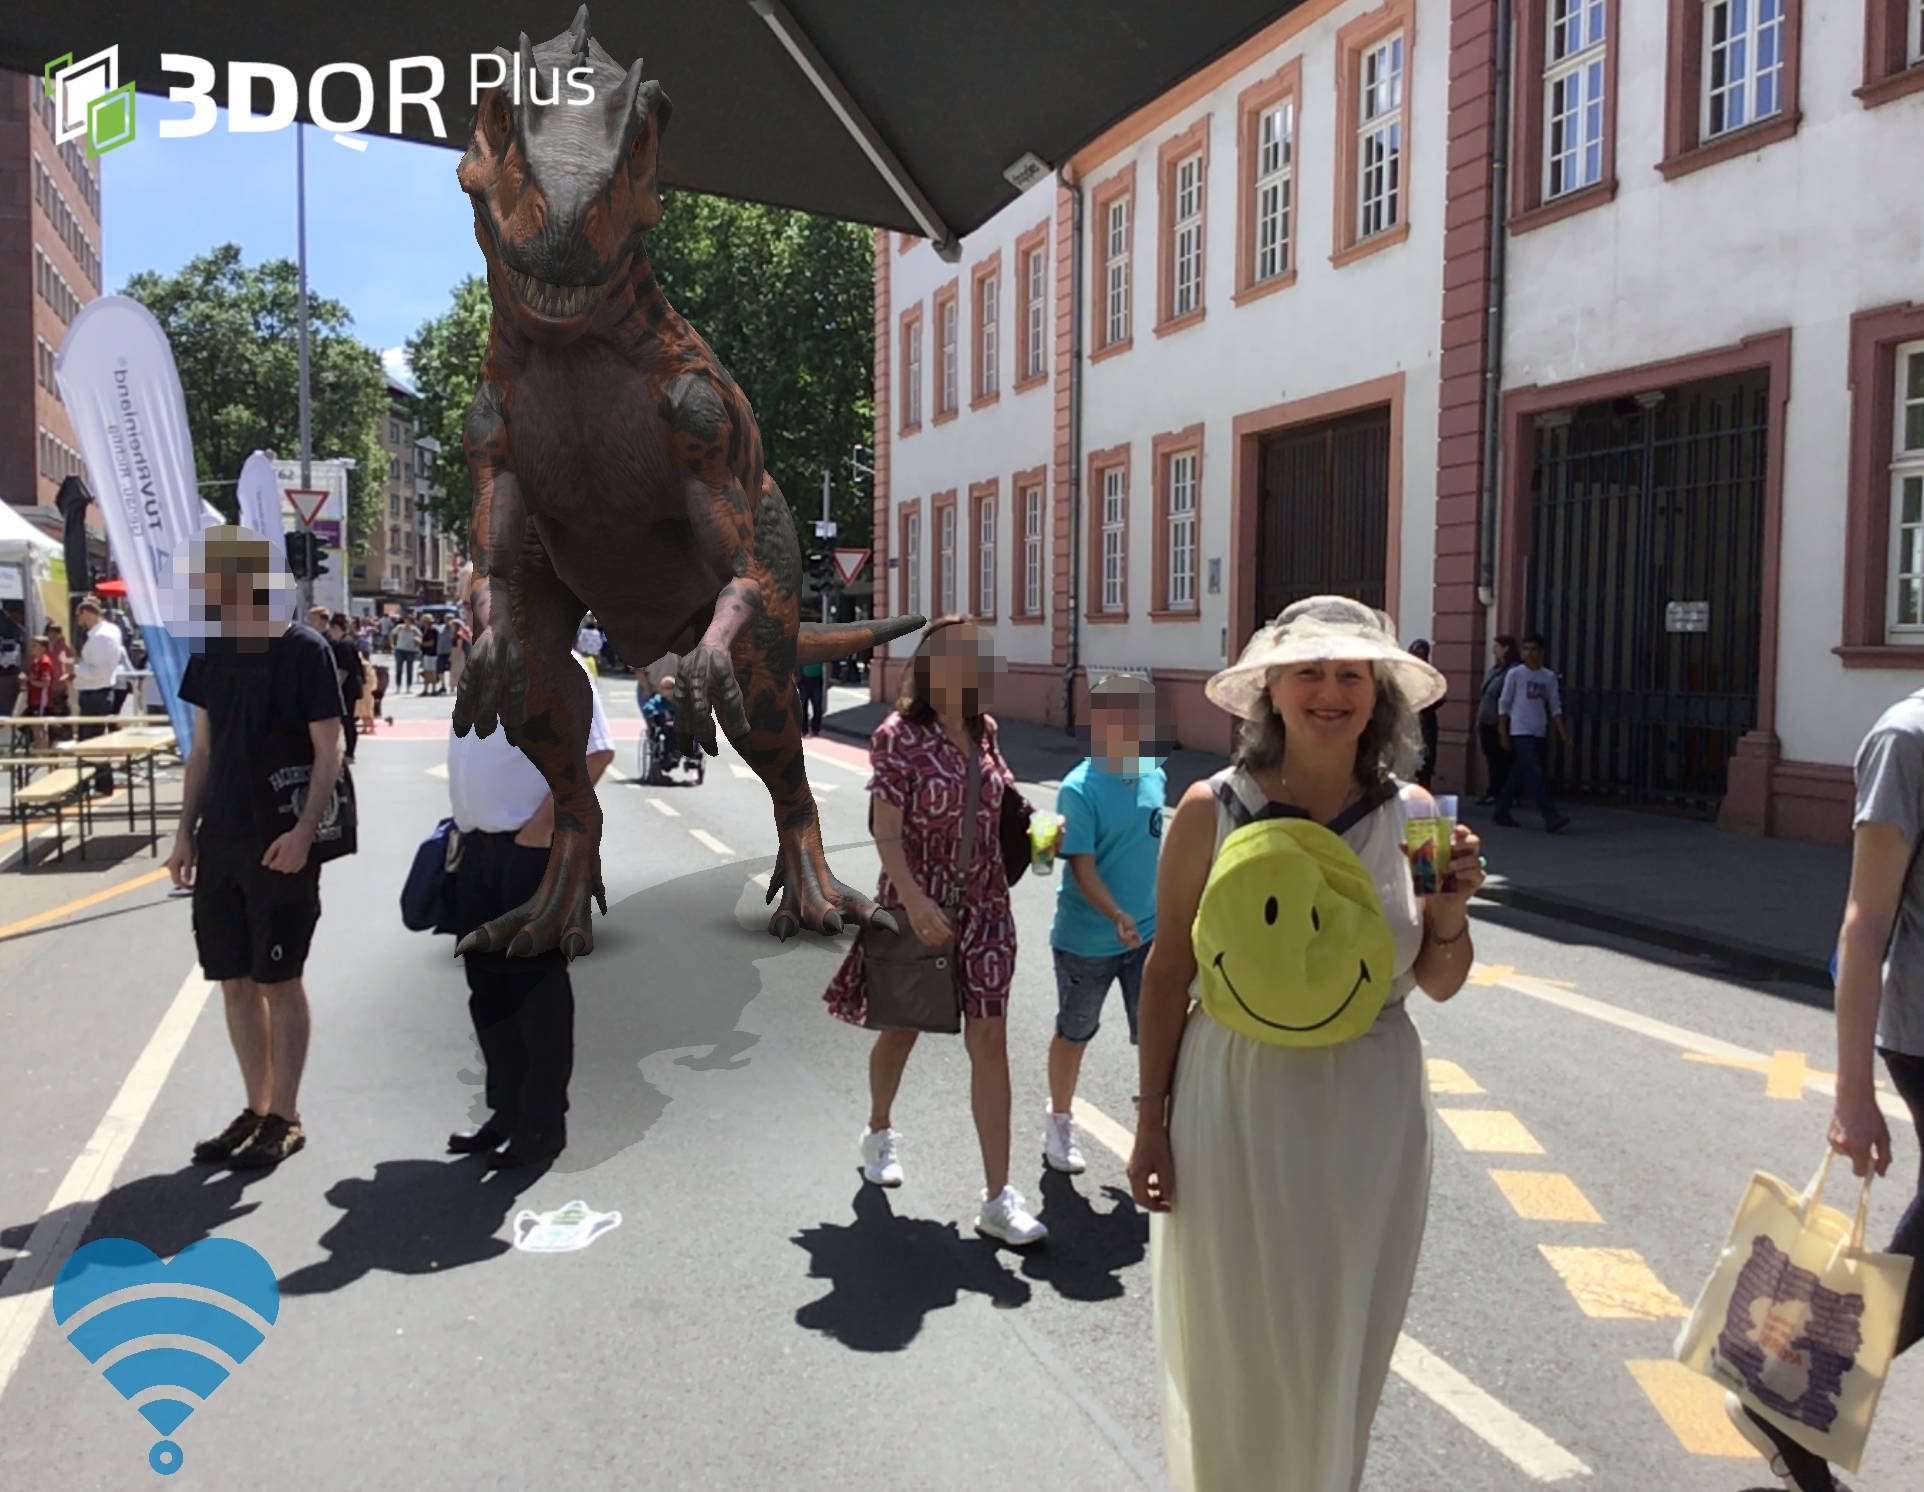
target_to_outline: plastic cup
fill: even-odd
[[[1405,849],[1411,865],[1414,891],[1419,896],[1433,895],[1450,889],[1450,872],[1457,801],[1454,795],[1436,795],[1434,816],[1408,819],[1405,826]]]
[[[1031,854],[1031,867],[1038,876],[1052,876],[1064,822],[1062,816],[1053,812],[1037,811],[1032,815],[1029,827]]]

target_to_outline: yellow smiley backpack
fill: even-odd
[[[1274,803],[1253,812],[1226,780],[1215,783],[1215,793],[1235,825],[1212,865],[1191,931],[1202,1006],[1214,1019],[1238,1033],[1269,1044],[1304,1048],[1340,1044],[1366,1033],[1380,1013],[1394,977],[1395,945],[1371,876],[1341,834],[1396,794],[1393,785],[1380,785],[1326,828],[1298,808]]]

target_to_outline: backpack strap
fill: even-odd
[[[1392,782],[1380,781],[1364,791],[1361,798],[1324,826],[1340,837],[1360,823],[1385,803],[1397,796],[1398,788]],[[1301,807],[1271,801],[1261,810],[1252,814],[1243,806],[1243,819],[1235,826],[1240,827],[1244,823],[1286,818],[1310,820],[1312,816]]]

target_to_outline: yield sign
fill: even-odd
[[[835,567],[843,585],[851,584],[870,557],[871,551],[867,549],[851,549],[837,548],[832,551]]]
[[[290,488],[284,490],[285,499],[295,513],[303,527],[311,527],[325,504],[329,495],[328,491]]]

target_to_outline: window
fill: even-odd
[[[1023,496],[1023,561],[1024,575],[1023,610],[1025,615],[1040,617],[1042,610],[1043,532],[1043,489],[1039,483],[1026,487]]]
[[[1915,65],[1924,62],[1924,0],[1914,0],[1909,9],[1908,21],[1909,37],[1905,55],[1908,63]]]
[[[398,481],[400,477],[400,469],[398,459],[391,457],[389,463],[389,477],[391,481]]]
[[[1893,451],[1891,461],[1892,568],[1890,630],[1909,639],[1924,635],[1924,343],[1913,343],[1897,348],[1894,380],[1896,404],[1893,414]]]
[[[904,571],[904,614],[922,615],[920,580],[922,548],[921,514],[918,506],[909,509],[904,518],[904,533],[902,563]]]
[[[1041,378],[1045,369],[1046,255],[1044,248],[1036,247],[1029,250],[1027,256],[1027,284],[1025,314],[1027,332],[1025,378]]]
[[[1287,98],[1260,113],[1258,124],[1258,155],[1255,200],[1254,284],[1287,274],[1291,266],[1290,250],[1293,183],[1294,99]]]
[[[1130,333],[1130,199],[1126,196],[1108,206],[1105,228],[1105,344],[1115,344],[1128,340]]]
[[[1100,610],[1105,613],[1121,613],[1125,606],[1126,473],[1119,467],[1112,467],[1102,472]]]
[[[1357,219],[1356,236],[1359,242],[1398,226],[1402,221],[1403,91],[1403,39],[1398,34],[1367,50],[1362,59],[1358,153]]]
[[[953,281],[936,293],[934,299],[937,334],[936,360],[934,372],[936,392],[933,422],[940,423],[955,416],[958,410],[958,330],[957,283]]]
[[[400,435],[398,423],[390,420],[390,444],[398,444],[400,440]]]
[[[1202,166],[1202,156],[1196,155],[1182,162],[1177,169],[1173,302],[1172,309],[1177,317],[1196,310],[1201,298]]]
[[[993,273],[980,282],[980,322],[977,354],[978,362],[978,395],[983,398],[994,398],[998,392],[999,280]]]
[[[971,611],[975,616],[992,617],[996,614],[997,590],[997,539],[996,528],[998,483],[993,480],[973,484],[969,488],[973,531],[975,536],[974,557],[970,567],[973,592]]]
[[[937,502],[934,507],[938,528],[938,549],[935,588],[935,604],[938,615],[946,615],[959,609],[955,585],[956,575],[956,516],[952,494],[947,502]]]
[[[398,496],[390,495],[389,513],[391,518],[399,519],[400,514],[400,500]]]
[[[901,321],[902,363],[901,424],[904,434],[918,430],[922,423],[923,373],[922,306],[918,304],[903,314]]]
[[[1604,0],[1549,0],[1548,48],[1545,73],[1544,196],[1546,201],[1601,181],[1604,176],[1606,23]]]
[[[1783,109],[1784,0],[1710,0],[1704,5],[1703,24],[1704,88],[1701,138],[1708,140],[1777,114]]]
[[[1170,610],[1194,608],[1195,604],[1196,532],[1196,491],[1197,457],[1193,451],[1170,456],[1167,479],[1168,571],[1167,606]]]

